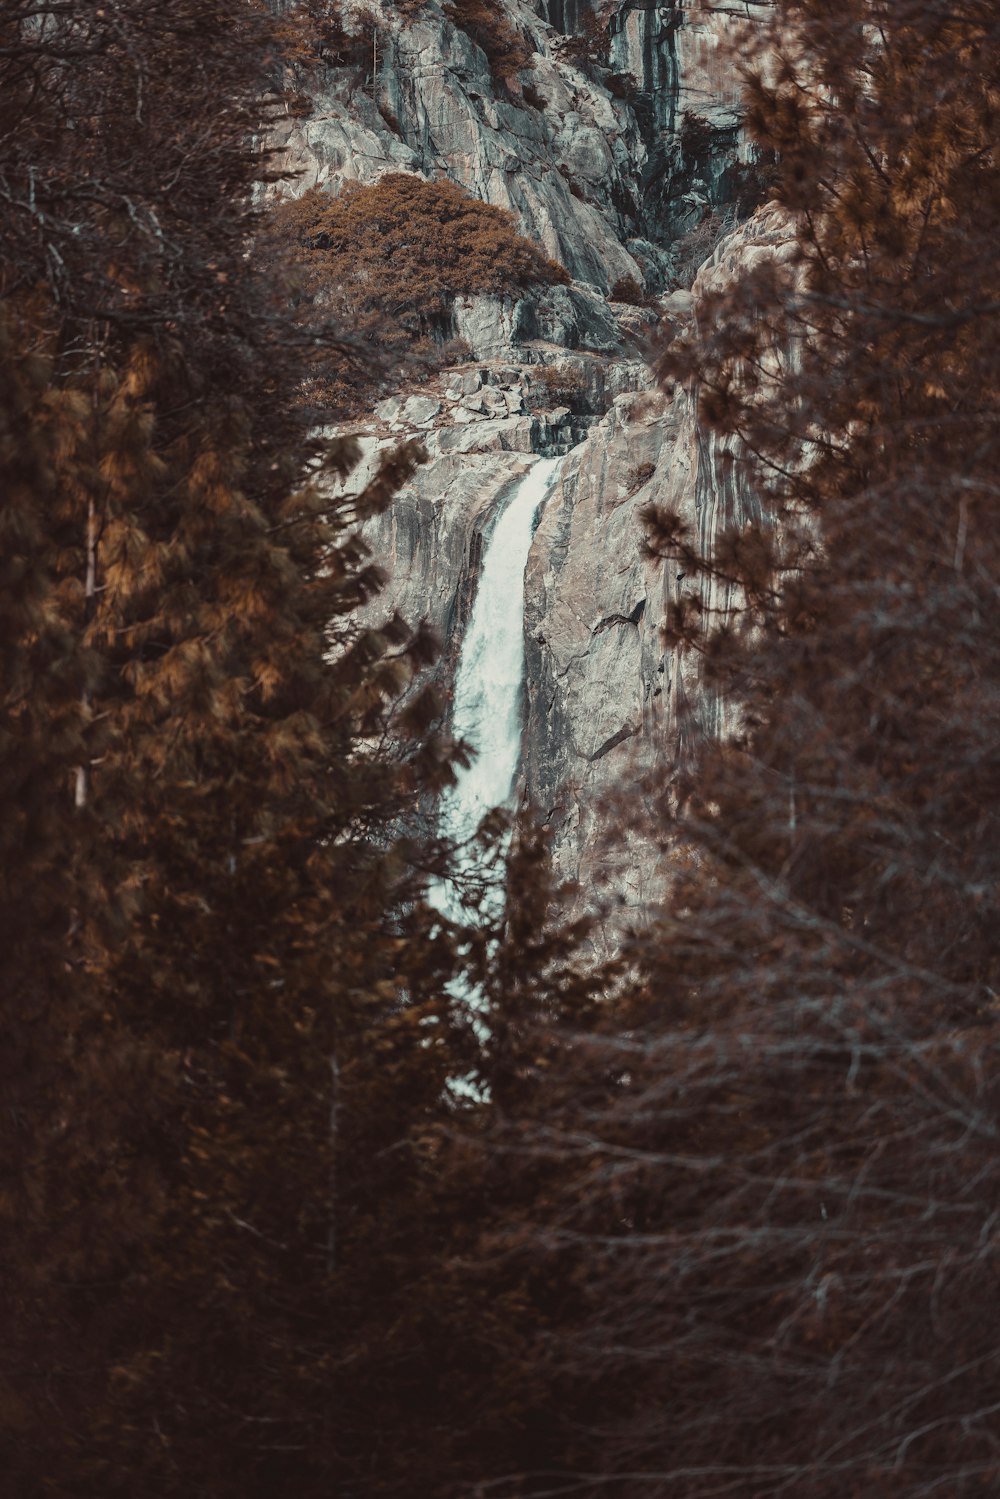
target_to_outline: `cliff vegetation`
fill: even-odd
[[[404,369],[431,368],[446,361],[445,345],[453,330],[453,305],[457,296],[515,294],[530,287],[568,284],[568,272],[517,232],[513,215],[474,198],[449,181],[428,182],[408,174],[388,173],[372,186],[348,184],[337,198],[316,189],[281,204],[273,211],[271,228],[279,244],[290,246],[298,294],[325,307],[369,349],[360,364],[349,361],[340,376],[328,360],[321,376],[328,400],[341,411],[370,404],[379,389],[377,372],[398,386]]]
[[[0,13],[0,970],[0,1228],[4,1241],[0,1408],[7,1489],[19,1499],[905,1499],[980,1499],[998,1491],[1000,1168],[1000,548],[999,25],[994,0],[777,0],[733,38],[716,7],[601,6],[608,46],[645,55],[644,86],[672,67],[742,73],[742,124],[717,102],[693,168],[659,174],[680,196],[655,223],[692,230],[685,287],[651,307],[635,269],[667,263],[622,210],[571,195],[555,158],[597,190],[644,141],[633,107],[559,57],[548,4],[453,5],[478,47],[432,1],[405,9],[426,71],[392,79],[395,104],[438,145],[458,118],[455,171],[517,201],[522,218],[593,229],[573,282],[504,212],[435,177],[378,113],[377,102],[316,39],[365,36],[360,7],[281,9],[253,0],[6,0]],[[441,507],[403,508],[428,473],[457,475],[484,549],[486,480],[498,502],[553,414],[525,413],[515,334],[542,400],[608,408],[562,427],[578,450],[543,520],[539,596],[573,573],[528,650],[607,651],[603,697],[614,698],[649,615],[657,650],[634,726],[576,725],[564,801],[586,832],[583,775],[671,711],[671,750],[621,783],[591,869],[640,847],[656,867],[656,896],[602,960],[598,942],[625,897],[561,889],[551,867],[557,806],[486,816],[474,874],[434,830],[433,806],[471,751],[449,740],[431,629],[388,608],[375,522],[413,514],[412,575]],[[453,428],[356,436],[356,405],[450,334],[460,309],[468,332],[501,347],[451,372]],[[328,165],[346,139],[376,180],[268,206],[291,169],[274,140],[310,123],[303,79],[325,93]],[[720,149],[745,129],[770,193],[743,223],[721,223]],[[457,557],[430,558],[427,612],[470,576],[464,533]],[[517,106],[520,40],[529,41],[552,106]],[[684,129],[676,92],[648,103],[666,162]],[[660,313],[655,378],[622,352]],[[464,916],[443,918],[429,887],[458,880]],[[620,582],[617,606],[595,616],[587,587]],[[322,430],[302,393],[329,379]],[[510,292],[539,290],[515,329]],[[663,592],[626,593],[647,567]]]

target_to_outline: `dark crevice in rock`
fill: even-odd
[[[626,740],[635,736],[640,730],[634,725],[626,725],[602,744],[595,752],[585,758],[591,763],[597,762]]]
[[[595,636],[614,625],[633,625],[637,628],[643,617],[646,606],[646,599],[641,599],[628,615],[617,613],[604,617],[594,627],[592,632]]]

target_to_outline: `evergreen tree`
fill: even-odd
[[[269,156],[255,147],[289,30],[262,6],[132,0],[120,7],[6,6],[0,67],[10,123],[0,189],[8,208],[0,248],[4,316],[0,405],[0,524],[5,534],[0,765],[5,850],[2,986],[7,1045],[0,1073],[6,1138],[3,1213],[10,1315],[0,1366],[0,1418],[12,1440],[7,1482],[20,1494],[328,1493],[352,1445],[338,1406],[338,1370],[351,1364],[347,1313],[379,1226],[369,1205],[399,1183],[419,1136],[448,1113],[445,1079],[468,1064],[469,1035],[445,984],[454,962],[449,938],[432,932],[415,899],[436,851],[418,852],[409,832],[414,799],[448,778],[448,750],[427,732],[438,706],[419,690],[395,706],[433,645],[397,620],[374,632],[357,620],[382,578],[358,536],[358,523],[389,501],[420,457],[414,448],[391,455],[359,498],[338,497],[358,454],[352,442],[312,440],[297,396],[317,351],[344,342],[336,330],[294,319],[272,251],[257,252],[251,188],[269,175]],[[412,1224],[423,1199],[425,1170],[412,1170],[396,1214]]]
[[[647,790],[674,852],[671,896],[661,918],[631,951],[640,980],[594,1032],[570,1039],[550,1073],[559,1111],[520,1107],[510,1127],[562,1168],[563,1190],[536,1201],[538,1273],[574,1246],[586,1293],[558,1336],[562,1365],[582,1376],[544,1462],[488,1489],[501,1494],[982,1495],[996,1488],[995,1222],[998,1204],[996,1063],[997,651],[997,166],[993,149],[1000,46],[995,6],[852,0],[834,12],[816,0],[786,0],[766,38],[766,65],[750,82],[751,126],[782,163],[776,194],[798,232],[795,261],[757,265],[735,286],[699,303],[697,338],[668,350],[661,373],[698,383],[702,419],[728,441],[768,521],[725,533],[706,557],[675,514],[650,512],[650,543],[689,573],[728,578],[744,604],[729,620],[713,619],[694,589],[666,624],[677,647],[701,650],[709,680],[741,710],[742,728],[729,743],[705,747],[680,793]]]

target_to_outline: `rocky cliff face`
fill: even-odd
[[[655,389],[643,352],[656,324],[697,318],[703,292],[760,254],[782,253],[786,230],[772,208],[738,223],[734,195],[750,153],[740,135],[734,71],[725,51],[727,19],[704,8],[620,0],[602,8],[611,32],[608,65],[579,66],[569,41],[585,25],[586,0],[504,0],[503,11],[531,44],[534,68],[503,88],[491,78],[487,57],[434,0],[407,26],[383,4],[378,78],[329,69],[307,121],[289,121],[280,142],[302,188],[316,184],[336,194],[346,181],[371,182],[390,170],[451,179],[482,199],[515,212],[522,230],[567,266],[574,284],[520,296],[459,299],[453,309],[454,330],[469,352],[460,365],[381,402],[361,428],[367,465],[402,436],[422,435],[430,459],[369,539],[393,577],[381,606],[432,620],[447,644],[442,671],[453,670],[491,520],[535,453],[566,455],[540,520],[528,564],[526,602],[527,685],[522,789],[553,826],[560,871],[590,890],[606,879],[632,909],[653,898],[663,877],[657,854],[639,838],[612,854],[604,845],[601,799],[627,773],[658,763],[668,775],[693,735],[719,732],[723,709],[699,682],[693,665],[663,648],[659,630],[667,601],[691,585],[671,567],[655,568],[642,556],[641,506],[655,498],[681,509],[702,541],[752,509],[753,497],[739,492],[683,390],[668,401]],[[646,290],[646,306],[614,299],[625,277]],[[685,285],[698,252],[709,255],[689,290]]]

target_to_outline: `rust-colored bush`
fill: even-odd
[[[447,180],[431,183],[405,174],[389,174],[373,186],[349,185],[338,198],[315,189],[300,198],[280,204],[273,214],[272,229],[283,242],[291,239],[300,272],[300,295],[330,305],[370,352],[372,345],[381,355],[382,377],[374,385],[371,370],[361,377],[352,364],[339,370],[327,367],[321,375],[328,395],[356,410],[391,376],[398,383],[399,372],[415,363],[433,364],[451,329],[451,306],[455,295],[499,294],[534,285],[567,284],[568,272],[517,232],[512,214],[478,201]]]
[[[451,0],[444,8],[446,13],[486,54],[494,81],[502,85],[520,72],[532,66],[533,54],[529,44],[504,13],[490,0]]]
[[[650,298],[639,282],[633,276],[624,276],[615,281],[610,292],[611,300],[635,306],[649,306]]]
[[[579,413],[586,407],[588,396],[588,385],[582,369],[576,366],[547,366],[533,372],[531,387],[531,404],[534,409],[548,410],[558,406],[566,406]]]
[[[626,478],[627,487],[630,493],[636,493],[646,485],[655,475],[656,467],[654,463],[647,461],[637,465],[628,471]]]

